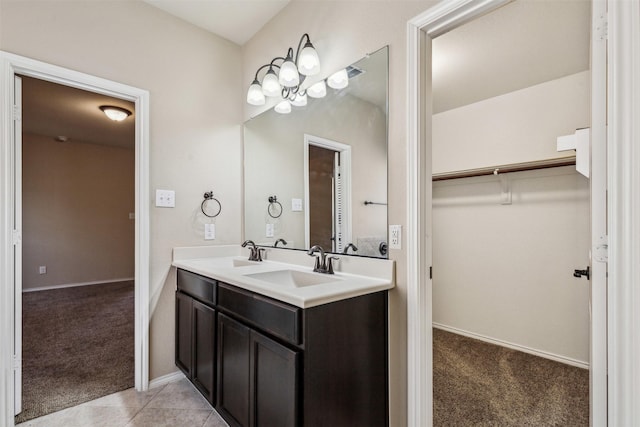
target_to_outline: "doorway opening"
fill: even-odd
[[[0,167],[3,192],[0,202],[0,212],[2,228],[0,235],[0,271],[2,275],[0,307],[4,317],[0,331],[0,339],[2,351],[0,377],[0,382],[3,386],[3,403],[0,407],[0,424],[14,426],[14,414],[18,412],[21,392],[21,341],[22,275],[21,261],[22,247],[21,210],[22,206],[20,178],[21,132],[16,132],[21,123],[18,87],[15,83],[17,74],[109,96],[134,103],[135,107],[135,217],[135,255],[134,292],[135,306],[134,345],[135,385],[137,390],[143,391],[148,388],[149,361],[148,357],[149,293],[149,193],[148,119],[149,93],[144,90],[5,52],[0,52],[2,91],[3,108],[0,129],[3,136],[3,148],[0,152]]]
[[[408,90],[409,103],[408,126],[408,226],[412,231],[407,238],[408,264],[408,299],[409,405],[409,424],[414,425],[430,425],[433,421],[433,395],[432,384],[433,360],[431,356],[433,335],[431,328],[434,316],[432,304],[433,284],[429,273],[432,265],[432,174],[431,156],[433,152],[434,124],[432,120],[432,106],[430,100],[433,95],[431,62],[434,39],[456,28],[505,5],[509,1],[470,1],[444,2],[409,21]],[[606,69],[606,46],[590,44],[592,66],[587,87],[591,87],[590,116],[592,152],[592,172],[590,186],[591,200],[598,200],[591,207],[591,241],[603,234],[601,224],[605,224],[606,204],[600,203],[601,184],[607,180],[601,172],[606,160],[599,148],[607,146],[603,134],[605,116],[600,105],[606,105],[606,92],[602,91],[607,85],[602,70]],[[589,359],[590,367],[590,422],[600,425],[606,418],[606,277],[598,274],[590,278],[591,315]],[[600,5],[593,2],[591,17],[601,15]],[[606,271],[606,264],[591,263],[592,270]],[[512,161],[496,161],[496,165],[516,163]],[[552,111],[556,105],[546,107]]]
[[[324,248],[331,248],[331,252],[341,253],[351,240],[351,146],[334,141],[305,134],[304,145],[305,213],[305,233],[306,247],[310,247],[310,241]]]
[[[22,422],[134,386],[135,154],[135,105],[131,102],[26,76],[20,76],[22,91],[21,175],[22,223],[22,409],[15,422]],[[132,116],[118,122],[108,118],[101,110],[102,106],[115,106],[129,112]]]

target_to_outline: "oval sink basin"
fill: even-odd
[[[309,273],[295,270],[278,270],[274,271],[258,273],[248,274],[244,276],[265,281],[274,284],[287,287],[303,287],[322,284],[332,282],[340,281],[341,279],[333,275],[313,273]]]

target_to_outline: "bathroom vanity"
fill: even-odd
[[[339,272],[334,275],[313,273],[306,265],[268,261],[257,263],[235,256],[176,259],[174,251],[174,266],[178,267],[176,298],[176,364],[231,426],[388,426],[388,369],[387,290],[393,287],[393,261],[375,260],[386,264],[377,271],[382,278]],[[308,264],[313,260],[300,251],[281,251]],[[365,259],[347,262],[348,265],[371,262]],[[267,253],[269,258],[278,258],[279,250]]]

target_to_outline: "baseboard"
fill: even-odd
[[[585,369],[589,369],[589,363],[582,361],[559,355],[504,341],[475,333],[433,322],[432,325],[435,328],[482,341],[530,354],[562,363],[573,366]]]
[[[31,292],[49,290],[65,288],[83,286],[96,285],[110,283],[123,282],[128,281],[132,281],[135,279],[132,277],[130,278],[121,278],[106,280],[76,283],[57,285],[41,287],[33,288],[23,288],[22,293]]]
[[[185,378],[185,375],[181,371],[177,371],[154,379],[149,382],[149,389],[159,387]]]

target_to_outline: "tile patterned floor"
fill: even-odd
[[[127,390],[19,424],[15,427],[166,427],[229,427],[226,423],[186,379],[182,379],[153,389],[146,392],[137,392],[133,389]]]

